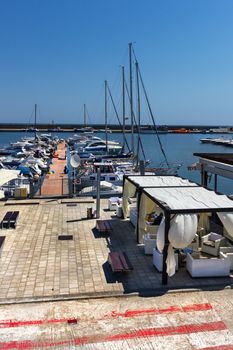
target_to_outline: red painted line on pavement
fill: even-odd
[[[211,310],[212,310],[212,305],[208,303],[204,303],[202,304],[196,304],[184,306],[172,306],[165,308],[160,309],[156,308],[140,310],[127,310],[126,312],[122,313],[118,313],[114,311],[113,310],[111,314],[106,314],[106,318],[111,317],[115,318],[120,317],[124,317],[126,318],[138,316],[146,314],[160,314],[178,312],[204,311]]]
[[[100,318],[94,321],[102,320],[110,318],[115,318],[122,317],[127,318],[145,315],[148,314],[159,314],[181,312],[204,311],[212,310],[211,304],[207,303],[201,304],[195,304],[184,306],[172,306],[165,308],[160,309],[156,308],[137,310],[128,310],[123,313],[118,313],[113,311],[109,314],[107,314]],[[0,328],[9,328],[27,326],[39,325],[43,325],[49,323],[78,323],[83,321],[88,322],[88,318],[83,320],[78,318],[74,318],[70,319],[61,319],[39,320],[27,320],[23,321],[11,320],[4,320],[0,321]]]
[[[0,321],[0,328],[11,328],[16,327],[27,326],[40,325],[50,323],[69,323],[70,319],[51,319],[49,320],[36,320],[22,321],[12,320]]]
[[[112,335],[94,335],[82,337],[77,337],[71,340],[66,340],[55,342],[35,342],[28,340],[22,341],[0,342],[0,349],[2,350],[19,349],[23,350],[35,348],[42,347],[42,348],[57,347],[61,345],[81,345],[93,343],[101,343],[131,339],[148,337],[165,336],[177,335],[194,333],[199,332],[219,331],[227,329],[225,324],[222,320],[217,322],[195,324],[191,324],[173,327],[166,327],[154,328],[142,329],[132,332],[123,333]]]
[[[233,345],[229,345],[231,344],[227,345],[222,345],[209,347],[198,349],[201,350],[231,350],[233,349]]]

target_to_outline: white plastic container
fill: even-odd
[[[155,234],[148,233],[144,235],[144,251],[146,255],[151,255],[153,254],[153,250],[156,246],[156,241],[157,235]]]
[[[162,272],[163,268],[163,254],[159,252],[155,247],[153,250],[153,264],[159,272]],[[178,253],[175,253],[176,266],[176,270],[178,270]]]
[[[14,191],[14,197],[17,198],[21,198],[21,188],[15,188]]]
[[[116,210],[117,203],[119,202],[120,198],[116,197],[112,197],[108,199],[108,209],[111,211]]]
[[[120,206],[118,203],[116,206],[116,216],[120,218],[122,218],[123,214],[122,207],[121,203]]]

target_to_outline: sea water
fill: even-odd
[[[189,171],[188,166],[198,161],[198,157],[193,156],[194,153],[233,153],[233,149],[219,145],[209,144],[202,144],[200,139],[207,136],[203,134],[160,134],[159,137],[165,154],[169,164],[182,164],[178,173],[178,175],[199,183],[201,182],[200,171]],[[141,134],[141,142],[143,146],[144,152],[147,160],[150,160],[150,167],[157,167],[162,164],[165,165],[163,155],[156,135],[152,134]],[[33,136],[33,133],[17,132],[0,132],[0,147],[7,146],[11,142],[19,141],[22,136]],[[218,176],[218,191],[227,194],[233,194],[233,180],[226,179]],[[74,132],[62,132],[56,133],[55,131],[51,136],[57,136],[64,139],[73,136]],[[123,137],[121,133],[108,134],[108,139],[123,142]],[[212,175],[209,179],[208,187],[213,188],[214,184],[214,176]],[[130,134],[126,134],[126,138],[130,148],[132,143],[132,138]],[[217,136],[212,134],[212,138],[219,137],[231,138],[231,135],[223,135],[219,134]],[[135,133],[134,138],[134,143],[135,151],[137,151],[137,136]],[[104,133],[95,133],[95,135],[105,139]],[[140,150],[140,157],[142,160],[142,153]],[[124,150],[127,151],[127,146]]]

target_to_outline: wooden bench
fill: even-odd
[[[108,233],[112,232],[112,227],[111,223],[107,220],[97,220],[96,223],[96,227],[99,232],[103,232]]]
[[[1,228],[5,228],[3,227],[9,228],[10,224],[10,219],[13,213],[14,212],[10,211],[8,212],[7,212],[1,222]]]
[[[17,220],[18,220],[19,215],[19,211],[14,211],[11,217],[10,216],[9,225],[10,227],[15,228]]]
[[[110,252],[108,255],[108,261],[111,267],[113,272],[125,272],[133,270],[133,267],[130,262],[125,252]]]
[[[9,227],[15,228],[17,220],[19,215],[19,211],[14,211],[12,212],[7,212],[4,217],[1,223],[1,228],[5,227],[6,228],[11,228]]]

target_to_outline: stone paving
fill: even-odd
[[[0,251],[0,302],[30,299],[48,299],[125,294],[134,292],[144,295],[161,291],[161,274],[157,272],[152,263],[152,257],[144,255],[143,246],[137,245],[133,225],[127,220],[117,219],[114,212],[107,210],[107,199],[101,200],[101,218],[112,219],[113,232],[109,235],[100,235],[95,228],[96,219],[86,220],[88,206],[95,209],[95,205],[91,199],[80,199],[54,200],[41,200],[27,205],[18,201],[10,201],[4,205],[0,204],[0,219],[4,216],[7,211],[16,210],[20,211],[19,219],[17,223],[16,229],[0,229],[0,236],[6,236],[5,241]],[[233,276],[226,278],[212,278],[192,279],[185,269],[181,269],[170,279],[167,288],[173,289],[188,288],[201,288],[210,289],[215,285],[220,289],[232,284]],[[123,274],[119,273],[113,274],[107,262],[108,252],[112,250],[120,250],[126,252],[134,268],[131,272]],[[58,235],[73,235],[73,240],[59,240]],[[67,201],[74,202],[75,206],[68,206]]]

